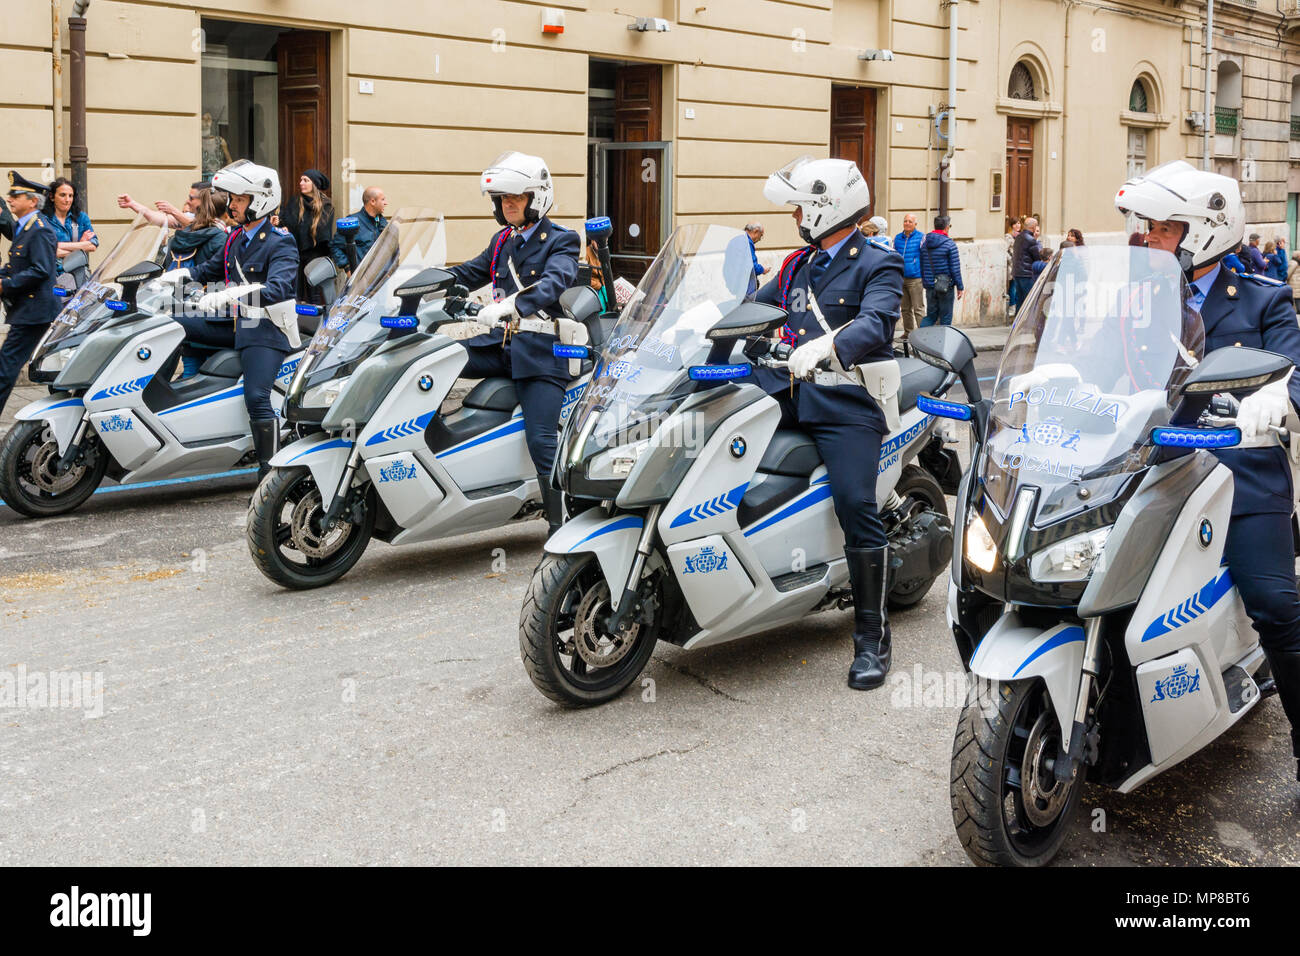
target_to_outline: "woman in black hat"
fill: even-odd
[[[318,257],[330,258],[330,243],[334,233],[335,213],[328,191],[331,182],[324,173],[316,169],[308,169],[300,176],[298,195],[284,201],[280,214],[280,224],[294,236],[299,250],[298,300],[302,302],[322,302],[317,292],[305,283],[302,272],[311,260]]]

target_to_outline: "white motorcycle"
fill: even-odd
[[[779,403],[748,379],[754,362],[780,369],[788,349],[764,337],[786,321],[785,310],[746,300],[753,273],[743,233],[721,226],[690,225],[673,232],[615,325],[589,386],[561,436],[555,471],[573,517],[548,540],[521,613],[520,642],[524,667],[541,694],[566,705],[593,705],[615,698],[639,676],[659,639],[690,648],[712,645],[798,622],[811,612],[851,606],[842,530],[833,511],[828,475],[811,438],[798,431],[778,430]],[[876,491],[891,548],[891,608],[919,603],[949,559],[952,542],[942,479],[956,480],[953,455],[933,433],[933,417],[913,407],[921,390],[945,392],[958,378],[917,361],[902,359],[897,421],[882,445]]]
[[[440,409],[469,359],[464,345],[437,331],[443,325],[468,321],[479,311],[445,269],[429,268],[407,279],[392,292],[401,304],[397,315],[376,315],[335,328],[335,312],[318,333],[290,391],[290,422],[311,422],[312,434],[280,450],[255,496],[247,521],[248,544],[255,564],[272,582],[300,590],[333,583],[357,562],[373,536],[398,546],[492,528],[541,514],[541,491],[525,440],[524,423],[512,379],[490,377],[478,383],[455,409],[443,414]],[[561,297],[566,322],[576,323],[597,341],[601,334],[598,297],[589,287],[567,290]],[[566,391],[561,416],[563,422],[590,378],[578,373]]]
[[[1270,688],[1265,658],[1223,559],[1233,496],[1233,475],[1207,449],[1241,446],[1241,433],[1231,423],[1233,403],[1215,393],[1245,394],[1287,375],[1291,363],[1278,355],[1246,348],[1221,348],[1196,361],[1204,338],[1199,315],[1185,306],[1190,291],[1175,259],[1166,252],[1130,247],[1084,247],[1061,251],[1016,317],[989,402],[968,387],[969,404],[918,399],[931,413],[974,423],[974,450],[957,499],[948,618],[960,656],[975,679],[956,731],[951,770],[952,811],[960,842],[975,863],[1031,866],[1050,862],[1067,835],[1085,780],[1127,793],[1210,744],[1250,712]],[[913,352],[946,372],[973,369],[974,351],[966,337],[952,328],[927,328],[911,334]]]
[[[166,229],[139,218],[85,285],[74,293],[29,363],[32,380],[50,384],[52,395],[22,408],[0,445],[0,498],[15,511],[31,518],[63,514],[81,505],[108,475],[123,484],[220,472],[252,459],[251,432],[243,399],[238,352],[223,349],[207,359],[196,377],[172,383],[156,374],[184,339],[184,329],[170,317],[174,290],[170,284],[156,281],[163,271],[154,261],[166,237]],[[279,408],[299,357],[293,355],[278,369],[272,404]]]

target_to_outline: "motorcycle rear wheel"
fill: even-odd
[[[57,475],[55,469],[60,458],[54,434],[46,421],[30,420],[15,423],[0,442],[0,499],[13,510],[27,517],[50,517],[70,512],[85,502],[102,482],[108,467],[110,455],[93,431],[87,430],[80,461],[63,475]]]
[[[1066,785],[1054,780],[1052,760],[1060,750],[1061,733],[1045,685],[1038,679],[976,684],[983,692],[971,694],[962,712],[955,735],[951,768],[950,794],[954,823],[960,841],[969,858],[977,865],[1035,867],[1050,863],[1065,839],[1078,806],[1082,789],[1082,772]]]

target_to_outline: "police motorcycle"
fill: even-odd
[[[22,408],[0,445],[0,497],[12,510],[29,517],[48,517],[75,510],[109,477],[123,484],[215,473],[254,460],[249,422],[242,395],[240,359],[236,350],[220,350],[207,359],[196,376],[173,383],[156,374],[181,344],[185,330],[170,317],[179,303],[173,283],[159,280],[163,270],[156,262],[168,231],[139,217],[86,284],[73,294],[32,357],[29,374],[35,382],[49,384],[52,395]],[[281,406],[300,352],[281,364],[272,394],[273,405]],[[272,308],[292,312],[293,303]],[[245,296],[261,287],[247,286]]]
[[[750,377],[756,364],[782,371],[791,348],[766,337],[785,323],[786,310],[747,300],[753,267],[744,233],[732,228],[699,224],[676,229],[644,277],[607,341],[589,385],[560,436],[555,470],[571,519],[547,541],[521,613],[520,642],[524,667],[540,693],[567,706],[595,705],[615,698],[638,677],[659,639],[690,649],[716,644],[797,622],[809,613],[852,606],[842,531],[833,511],[828,475],[811,438],[795,430],[779,430],[780,408]],[[931,415],[914,407],[921,391],[946,392],[958,377],[915,360],[900,358],[896,416],[880,452],[878,496],[892,554],[889,606],[902,609],[920,601],[949,560],[952,538],[937,464],[947,461]]]
[[[1178,262],[1167,252],[1135,247],[1079,247],[1059,252],[1015,318],[990,399],[980,398],[969,340],[950,327],[914,331],[911,345],[920,358],[965,379],[969,405],[921,395],[918,408],[973,425],[972,461],[958,493],[947,616],[960,657],[975,680],[956,729],[950,773],[954,825],[966,853],[976,864],[1033,866],[1049,863],[1066,838],[1085,781],[1127,793],[1205,747],[1249,713],[1269,687],[1266,661],[1223,558],[1233,495],[1233,476],[1208,450],[1279,442],[1277,433],[1245,442],[1233,422],[1235,399],[1288,375],[1291,363],[1276,354],[1247,348],[1222,348],[1203,356],[1204,333]]]
[[[304,438],[279,450],[249,509],[246,534],[255,565],[271,580],[287,588],[304,589],[330,584],[351,569],[374,537],[397,546],[482,530],[541,515],[541,493],[525,441],[524,424],[512,379],[488,377],[473,387],[455,410],[440,410],[469,358],[465,347],[440,331],[446,325],[470,322],[480,309],[446,270],[428,266],[411,275],[410,264],[427,262],[429,240],[399,211],[369,251],[311,343],[289,391],[289,421]],[[560,297],[566,313],[559,323],[577,340],[600,339],[599,301],[593,289],[573,288]],[[590,377],[575,360],[560,417],[566,418]],[[437,246],[446,259],[439,218]],[[501,334],[523,334],[515,323]]]

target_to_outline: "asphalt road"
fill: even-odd
[[[847,690],[850,613],[830,611],[794,629],[692,653],[661,644],[644,675],[648,682],[598,710],[563,711],[535,691],[519,663],[518,611],[545,534],[541,522],[401,549],[375,542],[352,573],[329,589],[297,593],[280,590],[254,570],[243,539],[249,478],[237,478],[98,494],[73,515],[32,523],[0,507],[0,669],[101,675],[103,715],[87,717],[83,709],[0,707],[0,864],[607,863],[966,864],[952,827],[948,793],[949,761],[961,694],[933,690],[957,682],[961,669],[944,624],[945,575],[918,608],[894,617],[894,681],[873,693]],[[1300,812],[1280,706],[1272,699],[1217,744],[1127,797],[1089,787],[1061,865],[1300,863]],[[997,354],[981,355],[981,375],[990,375]]]

